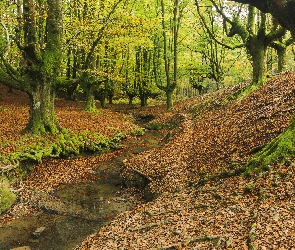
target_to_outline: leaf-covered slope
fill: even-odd
[[[226,105],[216,105],[211,103],[211,107],[199,116],[192,120],[186,114],[186,119],[182,124],[182,130],[172,140],[172,141],[163,147],[140,155],[133,158],[127,164],[129,170],[135,169],[148,176],[152,181],[151,186],[154,191],[172,191],[186,185],[187,181],[191,181],[196,182],[200,175],[204,175],[215,172],[225,171],[226,168],[245,162],[251,157],[250,150],[265,144],[282,132],[287,125],[294,111],[295,101],[295,91],[294,78],[293,74],[289,72],[281,76],[266,83],[260,90],[253,93],[248,97],[240,102],[233,102]]]
[[[221,172],[240,165],[251,157],[250,150],[268,142],[284,130],[294,112],[295,102],[295,77],[294,72],[287,72],[268,82],[260,89],[256,91],[239,103],[233,102],[226,105],[216,105],[192,120],[187,115],[182,125],[182,132],[174,136],[172,140],[161,148],[140,154],[131,159],[126,163],[128,171],[136,170],[144,174],[151,180],[150,186],[153,191],[161,193],[155,201],[140,206],[134,210],[120,215],[110,224],[84,241],[77,249],[191,249],[196,246],[202,249],[256,249],[257,245],[261,249],[289,249],[295,246],[294,221],[294,184],[295,176],[293,160],[287,165],[274,164],[268,172],[246,178],[237,176],[224,179],[215,179],[198,188],[191,186],[205,175],[209,176],[213,173]]]

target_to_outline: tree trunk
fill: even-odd
[[[102,109],[106,109],[106,101],[104,97],[103,96],[99,98],[99,99],[101,106]]]
[[[94,94],[94,85],[92,84],[87,84],[89,85],[85,88],[86,100],[86,101],[84,109],[86,111],[94,111],[98,110],[96,108]]]
[[[141,95],[140,94],[141,107],[146,107],[147,105],[147,98],[145,94]]]
[[[133,104],[133,96],[128,96],[129,102],[128,101],[129,105],[131,105]]]
[[[173,94],[173,90],[171,91],[167,90],[169,91],[166,91],[166,110],[169,111],[173,108],[173,100],[172,98]]]
[[[285,71],[286,67],[286,49],[284,48],[277,50],[278,60],[278,72],[282,72]]]
[[[248,49],[249,53],[252,58],[252,64],[253,62],[252,68],[253,66],[252,76],[253,74],[252,81],[254,83],[260,83],[263,81],[264,77],[265,69],[264,70],[265,66],[264,59],[265,61],[266,48],[263,43],[262,41],[258,40],[258,38],[252,38],[253,40],[249,46]],[[251,38],[248,40],[251,41]]]
[[[41,83],[37,85],[37,87],[29,92],[29,97],[30,107],[29,122],[24,130],[32,133],[40,133],[49,132],[55,134],[61,130],[61,126],[59,124],[54,111],[54,97],[55,97],[53,88],[52,88],[51,84],[45,83]]]
[[[108,100],[109,104],[113,104],[113,98],[114,94],[109,94],[108,96]]]
[[[27,131],[33,133],[40,133],[49,132],[54,134],[60,131],[61,127],[59,124],[54,111],[54,104],[56,79],[60,71],[60,66],[62,54],[61,46],[62,38],[62,0],[47,0],[48,10],[46,24],[47,31],[46,38],[47,43],[46,48],[42,51],[36,49],[36,31],[31,29],[35,26],[30,23],[26,25],[28,31],[27,38],[25,33],[26,45],[24,49],[24,58],[27,63],[29,73],[26,75],[30,77],[30,85],[28,93],[30,104],[30,111],[28,123],[24,131]],[[29,10],[26,14],[31,13],[35,8]],[[27,17],[29,21],[35,17]]]

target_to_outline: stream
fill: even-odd
[[[119,173],[122,166],[122,161],[132,155],[154,148],[159,147],[159,142],[163,135],[159,133],[150,131],[146,131],[145,135],[128,139],[126,142],[128,150],[121,153],[123,154],[111,161],[101,162],[96,168],[95,174],[101,177],[98,181],[86,183],[81,183],[73,185],[69,185],[60,190],[56,190],[55,195],[63,202],[68,204],[68,211],[80,211],[79,214],[72,213],[62,214],[51,213],[48,211],[41,211],[25,217],[21,217],[16,220],[0,226],[0,250],[7,250],[13,249],[22,250],[68,250],[73,248],[83,241],[84,238],[93,233],[98,231],[104,225],[112,220],[115,216],[132,208],[134,204],[134,198],[130,195],[121,196],[123,183]]]

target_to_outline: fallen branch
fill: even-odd
[[[0,164],[0,168],[2,171],[0,172],[5,171],[9,171],[18,167],[19,167],[19,162],[18,162],[14,164],[5,165],[2,161]]]
[[[23,185],[22,181],[20,181],[20,185],[21,187],[20,188],[15,190],[16,189],[11,189],[12,192],[17,193],[24,189],[24,183]]]
[[[250,250],[254,250],[258,249],[258,247],[254,242],[254,241],[256,234],[256,223],[253,223],[250,228],[249,233],[248,240],[247,238],[248,248]]]
[[[221,241],[221,240],[223,236],[205,235],[204,236],[200,236],[192,238],[185,239],[183,242],[176,244],[171,245],[164,247],[161,248],[161,250],[169,250],[180,249],[185,246],[186,246],[191,243],[202,242],[212,242],[216,247],[220,245]]]
[[[148,230],[152,228],[157,227],[161,225],[170,223],[170,220],[164,220],[166,221],[162,221],[155,223],[148,224],[141,226],[129,229],[132,232],[142,230],[148,229]]]
[[[189,238],[183,241],[186,243],[203,242],[209,241],[212,241],[216,247],[217,246],[221,244],[220,243],[222,236],[206,235],[204,236],[200,236],[192,238]]]

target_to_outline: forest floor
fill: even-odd
[[[150,122],[174,125],[172,130],[163,130],[167,135],[164,139],[161,147],[137,154],[125,161],[124,175],[128,177],[135,173],[139,173],[149,181],[147,188],[150,192],[158,194],[154,201],[140,203],[132,210],[120,214],[98,232],[88,237],[76,249],[187,249],[295,249],[295,158],[284,164],[273,164],[264,172],[255,171],[249,176],[234,174],[236,170],[242,168],[253,155],[252,151],[269,142],[283,131],[294,113],[295,101],[295,72],[287,72],[268,81],[263,86],[241,101],[223,102],[226,98],[241,85],[176,103],[173,112],[164,113],[165,106],[157,106],[135,109],[125,106],[112,105],[106,110],[100,111],[100,117],[82,111],[82,103],[57,100],[56,105],[57,114],[62,126],[77,130],[81,129],[98,130],[106,135],[111,134],[111,126],[124,131],[135,129],[131,118],[153,114],[156,118]],[[52,159],[46,159],[35,167],[33,171],[23,182],[27,190],[37,188],[45,192],[50,192],[68,183],[87,181],[92,178],[86,161],[99,161],[114,157],[118,151],[106,154],[76,159],[74,170],[68,159],[60,160],[60,164],[54,164],[59,169],[51,169],[50,161],[57,161]],[[17,134],[26,123],[27,116],[26,99],[10,93],[15,96],[14,100],[2,98],[1,105],[1,124],[0,134],[12,140],[17,139]],[[33,208],[26,207],[20,210],[29,213]],[[9,219],[3,216],[2,223]]]

